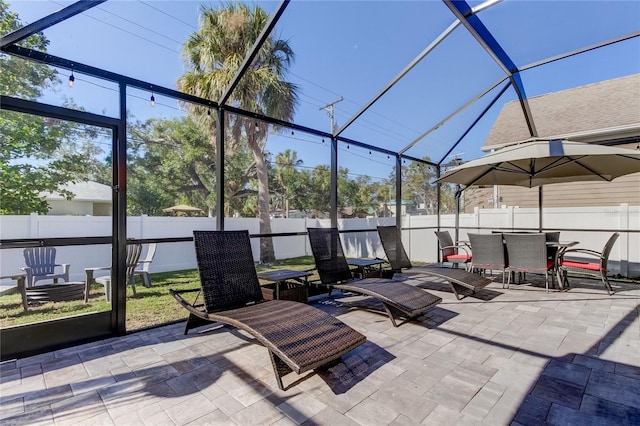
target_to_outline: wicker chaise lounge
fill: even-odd
[[[269,352],[279,388],[284,390],[282,376],[292,371],[299,374],[337,361],[344,354],[364,343],[367,339],[361,334],[326,312],[298,302],[282,300],[264,300],[262,294],[254,264],[248,231],[194,231],[194,238],[201,290],[169,291],[190,314],[185,329],[185,334],[192,328],[211,322],[218,322],[236,327],[249,333],[259,341]],[[198,292],[193,303],[186,300],[183,295]],[[204,300],[196,305],[201,293]]]
[[[444,279],[448,281],[455,296],[459,300],[483,288],[492,282],[490,279],[472,273],[465,270],[439,266],[432,266],[414,267],[407,255],[401,240],[397,226],[379,226],[377,227],[381,242],[391,269],[397,273],[428,275]]]
[[[401,317],[412,319],[419,316],[441,302],[441,298],[406,283],[380,278],[368,278],[355,280],[349,267],[341,245],[338,229],[334,228],[308,228],[309,239],[317,270],[322,284],[328,286],[330,294],[332,288],[373,297],[381,301],[388,316],[394,327],[397,327],[396,318]]]

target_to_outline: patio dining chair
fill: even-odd
[[[26,273],[26,287],[29,288],[35,286],[37,281],[44,280],[53,280],[53,283],[57,283],[59,278],[67,282],[69,281],[69,272],[70,264],[56,264],[56,247],[35,247],[33,248],[25,248],[23,254],[26,266],[21,268]],[[56,268],[61,268],[57,273]]]
[[[505,286],[505,279],[507,264],[505,249],[505,245],[503,241],[503,237],[501,233],[483,234],[477,234],[469,233],[468,236],[473,256],[470,268],[471,271],[477,269],[482,273],[486,273],[486,270],[502,270],[502,279],[503,289]]]
[[[553,259],[548,259],[547,250],[546,237],[544,233],[512,234],[506,232],[503,236],[506,245],[509,269],[507,284],[508,289],[514,272],[525,273],[530,272],[544,274],[545,278],[545,288],[548,293],[549,290],[549,275],[553,284],[553,280],[555,263]]]
[[[213,322],[219,322],[242,330],[250,334],[268,350],[278,387],[284,391],[282,376],[290,372],[302,373],[337,362],[344,354],[365,343],[366,337],[324,311],[299,302],[287,300],[264,300],[254,263],[248,231],[193,231],[200,285],[200,289],[180,290],[170,289],[170,293],[189,313],[184,334],[193,328]],[[196,294],[192,301],[185,298],[188,294]]]
[[[547,255],[550,260],[555,260],[556,255],[559,249],[557,245],[553,245],[548,243],[559,243],[560,239],[560,232],[545,232],[546,241],[547,245]]]
[[[449,232],[450,231],[435,231],[440,247],[440,251],[442,259],[442,263],[451,263],[452,267],[456,267],[460,264],[463,264],[466,270],[468,268],[468,264],[472,261],[472,254],[467,245],[455,245]]]
[[[613,289],[607,277],[609,256],[614,245],[620,235],[617,232],[612,234],[604,246],[601,252],[583,248],[567,249],[563,251],[558,263],[560,271],[558,275],[563,282],[565,288],[569,288],[569,283],[567,277],[568,273],[574,273],[580,275],[601,279],[610,296],[614,293]],[[587,255],[587,258],[571,258],[575,254]],[[567,254],[570,256],[568,259]]]

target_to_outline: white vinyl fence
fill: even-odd
[[[622,230],[610,256],[612,273],[630,277],[640,277],[640,233],[623,231],[640,229],[640,207],[624,205],[613,207],[563,208],[544,208],[543,224],[546,229],[564,229],[561,234],[561,241],[580,241],[580,246],[600,251],[613,230]],[[41,216],[34,214],[27,216],[0,216],[0,240],[22,239],[111,236],[111,217],[76,216]],[[501,209],[476,209],[474,213],[460,215],[460,240],[466,240],[469,232],[489,233],[491,229],[538,228],[538,209],[506,208]],[[192,230],[215,230],[215,218],[167,217],[143,217],[128,217],[128,238],[145,239],[180,237],[192,237]],[[343,233],[343,245],[348,257],[384,257],[375,226],[395,224],[395,218],[339,219],[338,227],[343,231],[373,229],[369,232]],[[433,232],[437,224],[437,216],[403,216],[402,228],[414,228],[403,232],[403,241],[410,258],[415,261],[437,262],[437,241]],[[70,280],[85,281],[84,267],[110,266],[111,245],[90,245],[86,246],[62,246],[57,248],[57,263],[70,263]],[[159,243],[151,268],[152,273],[196,268],[193,242]],[[311,255],[307,236],[273,237],[276,259]],[[307,227],[329,227],[329,219],[272,219],[272,233],[305,232]],[[22,249],[0,249],[0,276],[16,274],[24,264]],[[260,233],[258,219],[229,218],[224,220],[226,230],[247,229],[251,235]],[[454,234],[455,215],[441,215],[441,226]],[[252,245],[255,261],[259,260],[259,239],[253,238]],[[607,232],[589,232],[589,230],[607,229]],[[0,285],[15,285],[4,279]]]

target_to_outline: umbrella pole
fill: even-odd
[[[459,240],[459,225],[460,205],[460,199],[462,191],[461,190],[461,186],[457,184],[455,195],[455,245],[457,245]]]
[[[538,190],[539,206],[539,232],[542,232],[543,226],[543,187],[542,185],[538,187],[539,191]]]

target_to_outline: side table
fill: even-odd
[[[347,262],[349,265],[357,267],[360,278],[365,278],[365,273],[377,265],[378,266],[377,270],[381,275],[382,266],[385,261],[381,259],[373,259],[360,258],[356,259],[348,259]]]
[[[280,287],[286,282],[292,280],[302,285],[306,291],[308,277],[313,274],[310,273],[312,272],[286,269],[282,269],[278,270],[268,271],[261,272],[257,274],[258,278],[267,281],[272,281],[275,285],[275,299],[280,300]]]

